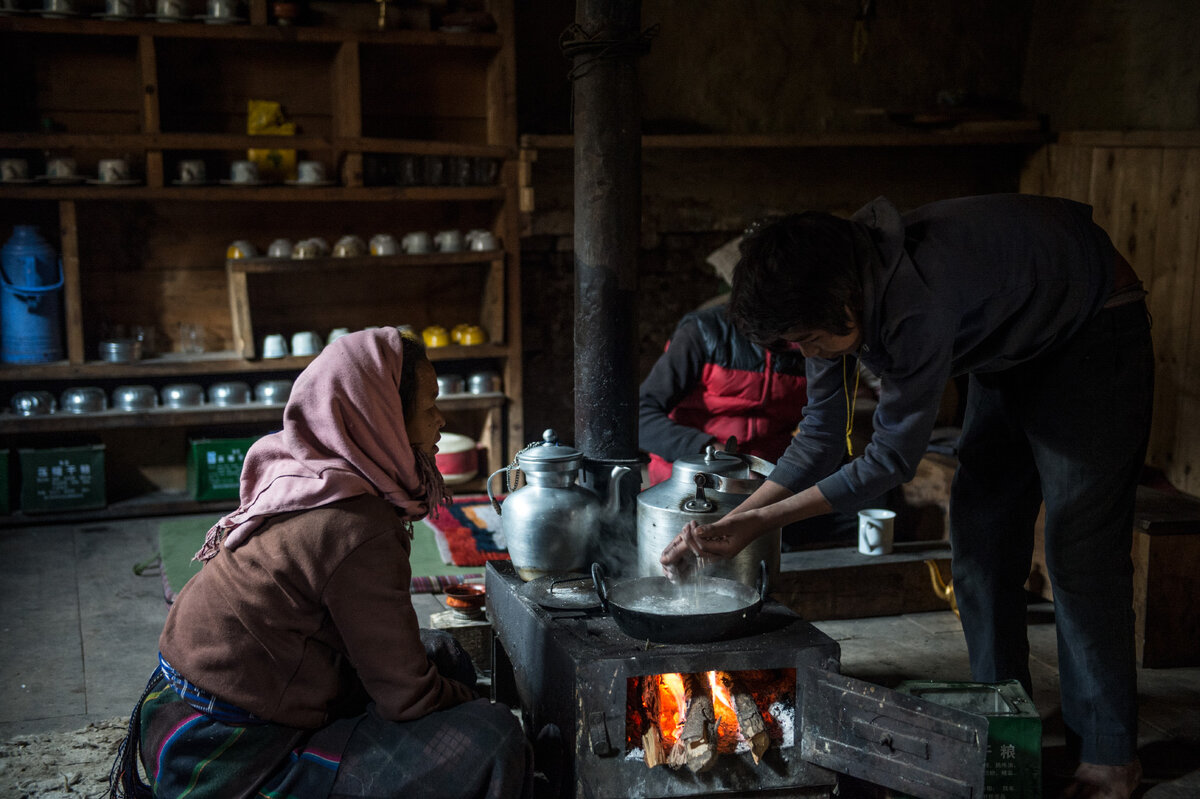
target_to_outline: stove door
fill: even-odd
[[[924,799],[980,799],[983,795],[989,719],[828,671],[809,668],[804,678],[801,725],[801,757],[807,761]]]

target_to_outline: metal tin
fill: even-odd
[[[251,398],[250,388],[248,384],[239,381],[212,384],[208,391],[210,404],[220,407],[225,407],[249,403]]]
[[[14,412],[22,416],[46,415],[54,412],[58,406],[51,392],[36,390],[32,391],[22,391],[15,394],[12,398],[10,403]]]
[[[437,376],[438,394],[439,397],[464,393],[465,383],[463,376],[456,374],[445,374]]]
[[[102,361],[117,363],[123,363],[136,361],[140,359],[142,354],[142,346],[139,340],[132,338],[116,338],[101,341],[99,345],[99,356]]]
[[[173,384],[165,386],[161,392],[162,404],[167,407],[176,409],[196,407],[204,404],[204,389],[198,384],[186,383],[184,384]]]
[[[105,392],[102,388],[85,386],[65,389],[60,396],[60,406],[63,411],[69,413],[89,413],[106,411],[108,407],[108,400]]]
[[[116,409],[124,411],[141,411],[153,409],[158,405],[158,394],[152,385],[126,385],[117,387],[113,393],[113,405]]]
[[[491,371],[481,371],[469,375],[467,379],[467,391],[472,394],[480,394],[499,393],[502,389],[501,377],[498,373]]]
[[[258,403],[268,405],[282,405],[287,402],[292,386],[292,381],[280,379],[281,380],[268,380],[260,382],[254,388],[255,399]]]

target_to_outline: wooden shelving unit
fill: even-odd
[[[0,184],[0,236],[17,224],[35,224],[60,253],[64,272],[64,361],[30,365],[0,364],[0,402],[21,390],[139,382],[153,384],[295,377],[311,357],[258,358],[258,344],[266,333],[396,324],[481,324],[489,334],[487,344],[430,349],[439,372],[499,371],[503,394],[451,396],[440,402],[451,430],[475,437],[488,449],[483,475],[506,463],[509,450],[521,446],[520,276],[512,0],[489,0],[495,33],[273,26],[266,0],[248,0],[250,25],[42,18],[31,15],[0,17],[0,68],[6,74],[0,156],[27,158],[35,175],[50,157],[70,155],[88,177],[100,158],[124,157],[141,182],[130,186],[30,183]],[[0,448],[103,442],[123,473],[109,477],[112,507],[178,513],[187,438],[232,431],[237,434],[278,429],[280,406],[251,406],[28,417],[0,412]],[[496,251],[347,258],[225,260],[226,248],[233,240],[250,239],[263,251],[274,238],[337,237],[475,228],[490,230],[500,244]],[[222,186],[230,162],[246,158],[248,149],[296,150],[297,158],[324,161],[334,186]],[[398,185],[385,166],[400,157],[490,159],[499,165],[495,183],[459,185]],[[99,342],[115,324],[157,328],[161,354],[132,364],[97,361]],[[246,99],[276,100],[297,127],[296,136],[253,136],[245,133]],[[210,183],[197,186],[173,185],[182,159],[204,159]],[[207,352],[177,352],[180,323],[203,327]]]

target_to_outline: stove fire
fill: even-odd
[[[656,674],[629,677],[627,681],[626,732],[627,759],[643,759],[650,769],[663,764],[675,770],[686,765],[694,773],[704,773],[716,765],[720,755],[750,752],[756,765],[773,742],[778,747],[792,746],[795,713],[796,669],[754,670]]]

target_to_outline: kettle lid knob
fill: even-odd
[[[557,445],[558,441],[557,432],[553,429],[549,428],[542,433],[543,446]]]

